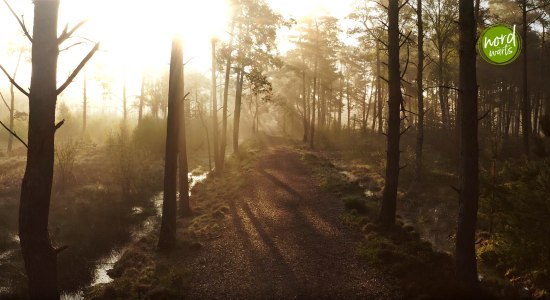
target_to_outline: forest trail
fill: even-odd
[[[357,251],[361,235],[345,226],[339,216],[344,212],[343,203],[336,197],[322,190],[300,158],[300,153],[280,144],[270,146],[251,173],[244,175],[250,178],[240,197],[230,202],[230,210],[222,236],[205,244],[203,250],[189,266],[193,275],[188,296],[193,299],[210,299],[214,298],[233,299],[301,299],[305,298],[322,299],[396,299],[388,281],[359,261]]]

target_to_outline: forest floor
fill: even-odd
[[[198,299],[223,297],[239,299],[278,298],[290,298],[371,299],[392,298],[397,297],[387,279],[378,272],[360,263],[357,253],[360,239],[360,233],[351,231],[340,219],[345,210],[342,202],[331,194],[321,190],[297,152],[285,147],[271,147],[258,162],[256,168],[249,173],[250,180],[240,197],[231,203],[225,234],[205,245],[203,253],[190,264],[190,271],[195,275],[189,283],[188,297]]]
[[[461,288],[452,281],[452,259],[447,254],[434,252],[429,242],[422,241],[414,229],[400,221],[397,227],[385,233],[376,225],[375,218],[379,203],[372,197],[365,197],[364,190],[355,182],[350,182],[344,173],[327,160],[287,139],[263,136],[251,147],[242,147],[240,155],[230,157],[224,174],[209,179],[193,188],[191,202],[195,215],[191,218],[179,219],[178,245],[171,253],[160,253],[156,250],[157,230],[130,249],[108,274],[115,279],[111,283],[97,286],[89,290],[86,296],[91,299],[135,298],[149,299],[405,299],[492,299],[487,294],[481,298],[460,292]]]

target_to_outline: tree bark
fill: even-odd
[[[387,148],[387,157],[385,183],[379,220],[383,227],[389,228],[395,224],[396,205],[398,182],[400,167],[399,168],[400,152],[399,146],[400,140],[400,106],[402,102],[399,53],[399,0],[390,0],[388,7],[388,17],[389,21],[388,32],[388,56],[389,86],[388,117]]]
[[[167,132],[165,154],[164,193],[161,226],[158,245],[159,249],[163,251],[171,250],[174,246],[176,242],[177,201],[177,177],[178,157],[179,117],[179,110],[180,102],[183,96],[182,86],[183,84],[183,62],[182,43],[180,39],[174,38],[172,42],[169,83],[168,111],[167,112]]]
[[[31,86],[29,100],[29,121],[27,163],[22,185],[19,215],[19,232],[21,248],[28,280],[31,299],[59,299],[60,295],[57,288],[57,251],[52,247],[48,231],[48,224],[53,174],[54,156],[55,117],[57,96],[56,77],[59,51],[57,39],[57,26],[59,6],[59,0],[35,0],[32,55],[32,69]]]
[[[307,105],[306,86],[306,76],[305,71],[306,70],[302,71],[302,95],[303,115],[303,129],[304,127],[303,141],[305,144],[308,140],[308,126]]]
[[[145,74],[142,75],[141,89],[139,102],[138,113],[138,126],[140,125],[143,117],[143,110],[145,98]]]
[[[234,33],[235,21],[233,20],[231,24],[230,38],[228,46],[228,57],[226,63],[225,75],[224,90],[223,100],[222,123],[221,143],[220,148],[220,172],[223,170],[225,161],[225,156],[227,141],[227,132],[228,104],[229,84],[231,68],[231,62],[233,46]]]
[[[460,118],[460,189],[458,222],[456,244],[456,274],[459,281],[469,285],[477,286],[477,270],[475,248],[475,235],[477,219],[479,188],[478,155],[478,97],[476,73],[476,26],[473,0],[460,0],[459,5],[459,92]]]
[[[214,155],[215,170],[217,173],[221,164],[219,152],[220,148],[219,149],[218,131],[219,133],[218,126],[218,110],[216,90],[217,89],[216,78],[216,55],[215,51],[216,47],[216,40],[212,38],[211,46],[212,44],[212,68],[211,81],[212,87],[211,85],[212,107],[212,123]]]
[[[9,110],[10,108],[9,114],[10,112],[9,127],[10,131],[14,132],[14,119],[15,107],[15,103],[14,84],[10,84],[10,105]],[[19,54],[18,59],[15,70],[12,77],[15,81],[15,79],[17,75],[21,59],[24,50],[25,49],[21,48]],[[8,137],[8,143],[7,150],[8,154],[12,151],[13,145],[13,135],[10,134]]]
[[[522,90],[523,94],[522,105],[522,137],[525,155],[529,159],[531,155],[530,150],[531,128],[531,101],[529,96],[528,81],[528,36],[527,38],[529,24],[527,22],[527,0],[522,0],[521,4],[522,12],[522,25],[523,42],[522,49],[523,53],[522,68]]]
[[[244,77],[244,71],[240,68],[237,74],[237,84],[235,101],[234,116],[233,140],[233,149],[234,153],[238,153],[239,149],[239,134],[240,118],[242,99],[242,93]]]
[[[182,80],[181,93],[178,104],[181,107],[178,109],[179,115],[178,121],[179,120],[178,155],[178,163],[179,185],[179,212],[181,216],[189,216],[193,213],[190,207],[189,194],[189,180],[188,175],[189,169],[188,165],[187,148],[186,129],[187,111],[186,107],[189,102],[184,99],[184,67],[182,64]]]
[[[417,0],[417,9],[418,43],[417,41],[418,51],[417,76],[417,94],[418,116],[417,131],[415,155],[415,171],[418,179],[422,169],[422,160],[424,136],[424,108],[423,79],[424,57],[424,35],[422,9],[422,0]]]
[[[126,80],[124,80],[123,87],[123,119],[126,124],[127,118],[127,101],[126,84]]]
[[[383,103],[382,90],[381,75],[382,77],[381,71],[380,46],[378,40],[377,43],[377,52],[376,56],[377,64],[377,92],[378,110],[377,114],[378,118],[378,133],[383,133]]]
[[[314,144],[315,124],[315,116],[316,104],[317,84],[317,59],[315,59],[314,74],[313,82],[313,86],[312,103],[311,112],[310,133],[310,141],[309,139],[311,149],[314,149]]]

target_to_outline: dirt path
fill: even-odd
[[[303,299],[392,299],[396,297],[386,280],[359,262],[356,252],[361,236],[344,225],[339,217],[344,210],[340,200],[321,190],[296,152],[281,146],[271,148],[259,161],[256,170],[249,174],[251,181],[247,189],[242,191],[242,196],[231,203],[231,210],[223,236],[205,244],[201,254],[194,258],[191,267],[193,277],[189,296],[193,299]]]

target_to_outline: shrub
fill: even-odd
[[[80,142],[71,139],[66,142],[59,145],[56,145],[55,149],[56,167],[57,179],[59,180],[59,184],[63,186],[71,182],[75,179],[74,168],[76,161],[77,156],[80,148]]]
[[[351,210],[355,210],[359,213],[364,213],[368,212],[368,207],[367,207],[365,199],[363,197],[356,195],[351,195],[343,198],[344,206],[345,204],[346,209]]]

